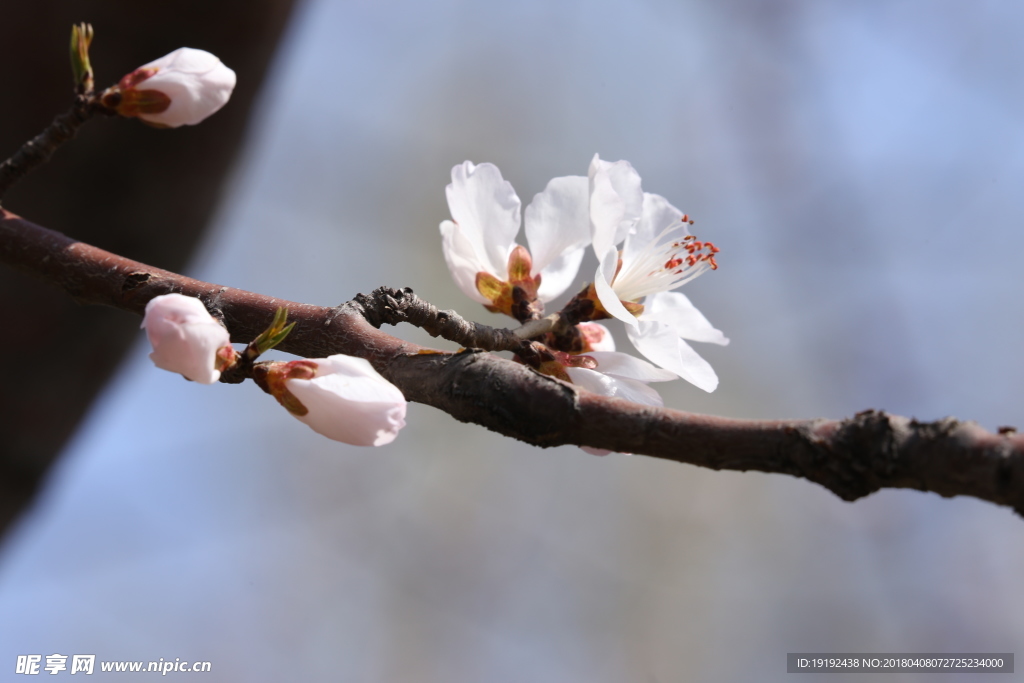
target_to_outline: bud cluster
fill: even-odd
[[[240,353],[231,346],[228,330],[206,310],[200,299],[177,294],[157,296],[148,303],[142,325],[153,348],[150,357],[159,368],[181,374],[187,379],[204,384],[214,384],[224,374],[246,367],[258,385],[272,396],[294,416],[317,432],[331,439],[358,446],[380,446],[391,442],[405,424],[406,402],[400,390],[377,373],[366,360],[338,354],[324,359],[304,359],[288,362],[255,362],[258,357],[284,340],[295,324],[286,325],[287,311],[279,309],[269,327]]]

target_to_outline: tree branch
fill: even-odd
[[[74,137],[79,127],[101,110],[94,96],[82,94],[77,96],[73,106],[66,112],[56,117],[49,126],[31,140],[27,142],[11,157],[0,164],[0,198],[14,184],[32,170],[47,161],[60,145]]]
[[[466,347],[516,351],[525,343],[512,330],[498,330],[466,321],[452,311],[439,311],[407,290],[382,288],[336,307],[311,306],[195,280],[115,255],[30,223],[0,208],[0,261],[55,283],[81,303],[106,305],[142,315],[146,303],[155,296],[173,292],[199,297],[210,311],[224,321],[235,340],[253,339],[270,323],[277,307],[286,307],[296,328],[278,348],[307,358],[342,353],[366,358],[410,400],[437,407],[461,421],[475,423],[505,435],[542,447],[574,444],[651,456],[715,469],[748,470],[786,474],[816,482],[849,502],[883,488],[911,488],[947,496],[966,495],[1009,507],[1024,515],[1024,438],[1009,427],[994,435],[974,423],[948,418],[930,424],[871,410],[845,420],[734,420],[636,404],[624,400],[600,396],[540,374],[523,365],[477,350],[441,352],[401,340],[377,329],[380,325],[408,322]]]
[[[441,310],[416,296],[410,287],[398,290],[381,286],[369,296],[360,294],[356,296],[352,303],[360,307],[361,315],[377,329],[383,324],[395,325],[404,322],[420,327],[435,337],[440,337],[460,344],[465,347],[491,351],[504,351],[521,352],[527,347],[527,342],[513,330],[495,328],[466,320],[452,310]]]

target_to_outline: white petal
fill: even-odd
[[[583,388],[598,394],[608,396],[613,395],[613,378],[596,371],[583,368],[571,367],[566,367],[565,369],[573,383]]]
[[[343,355],[335,355],[324,359],[310,359],[318,364],[317,376],[309,380],[291,379],[286,381],[287,388],[309,411],[305,416],[295,416],[317,432],[331,439],[358,446],[379,446],[392,442],[400,429],[405,426],[406,402],[400,390],[377,373],[366,360]]]
[[[548,302],[562,294],[574,281],[585,252],[585,246],[565,253],[561,257],[550,263],[540,272],[542,282],[538,288],[538,298],[544,302]]]
[[[220,371],[215,369],[217,351],[230,344],[229,332],[212,317],[198,298],[175,294],[169,294],[156,297],[147,303],[144,319],[142,325],[154,350],[149,356],[157,367],[180,374],[193,381],[204,384],[213,384],[220,378]]]
[[[138,84],[137,90],[156,90],[162,92],[172,100],[170,105],[164,112],[140,114],[139,119],[172,127],[197,124],[224,106],[230,98],[236,83],[236,73],[226,66],[214,55],[206,51],[189,48],[181,48],[140,68],[158,68],[157,73]]]
[[[460,226],[451,221],[443,221],[440,225],[440,230],[442,237],[442,245],[445,259],[454,280],[463,293],[478,303],[487,304],[491,302],[479,292],[476,286],[476,276],[478,272],[489,271],[489,265],[484,263],[470,241],[466,237]]]
[[[636,328],[627,327],[627,334],[638,351],[653,362],[708,392],[714,391],[718,384],[718,378],[711,366],[702,358],[682,339],[678,336],[670,325],[656,321],[641,320]]]
[[[595,154],[588,173],[590,196],[590,210],[592,237],[595,252],[599,257],[613,246],[619,244],[634,229],[641,216],[643,199],[640,176],[627,161],[610,162],[604,161]]]
[[[489,162],[478,165],[467,161],[452,168],[452,183],[446,187],[446,194],[452,217],[476,251],[489,265],[488,271],[502,280],[507,280],[507,261],[520,226],[520,200],[509,183],[503,179],[498,168]]]
[[[663,407],[664,403],[663,399],[657,391],[643,382],[619,377],[613,377],[617,386],[617,396],[637,403],[659,407]]]
[[[642,214],[635,231],[625,238],[622,257],[625,263],[631,262],[635,254],[643,249],[651,242],[659,237],[665,229],[674,224],[681,223],[683,212],[673,206],[662,196],[649,193],[643,193],[643,199]]]
[[[145,69],[154,68],[185,73],[203,74],[214,70],[221,64],[221,60],[214,55],[206,51],[192,48],[180,48],[139,68]]]
[[[615,377],[595,371],[582,368],[567,367],[566,371],[574,384],[598,394],[621,398],[646,405],[663,406],[663,401],[659,393],[642,382],[628,379]]]
[[[543,192],[537,194],[525,211],[524,215],[526,236],[533,261],[533,274],[542,273],[547,266],[557,261],[566,254],[585,247],[590,240],[589,198],[588,179],[582,176],[568,176],[551,179]]]
[[[618,253],[614,248],[607,253],[599,265],[595,274],[594,281],[595,290],[598,298],[608,314],[634,327],[637,323],[637,319],[622,304],[617,294],[609,283],[609,279],[604,273],[610,273],[614,274],[617,267]]]
[[[714,328],[706,318],[690,301],[684,294],[677,292],[660,292],[647,297],[644,302],[644,311],[641,315],[640,320],[656,320],[670,325],[678,336],[695,341],[727,345],[729,341],[720,330]]]
[[[590,203],[590,209],[592,233],[592,243],[596,254],[605,253],[615,247],[618,242],[617,238],[618,230],[624,210],[624,203],[614,190],[607,174],[599,174],[591,178],[590,185],[591,198]]]
[[[584,354],[597,361],[598,365],[596,371],[617,377],[645,382],[670,381],[679,378],[675,373],[657,367],[643,360],[624,353],[595,351]]]

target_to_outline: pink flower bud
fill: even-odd
[[[103,102],[123,116],[135,116],[148,123],[162,127],[174,127],[197,124],[226,105],[236,83],[236,74],[211,53],[191,48],[181,48],[139,68],[122,78],[118,85],[104,93]]]
[[[584,352],[592,351],[605,352],[614,352],[616,349],[614,340],[609,329],[600,323],[588,322],[578,323],[578,327],[585,344]]]
[[[289,378],[284,383],[287,389],[308,411],[303,415],[292,413],[317,432],[331,439],[358,446],[380,446],[391,442],[405,425],[406,401],[400,390],[377,373],[367,360],[339,354],[323,359],[308,359],[297,362],[316,364],[315,376],[308,378]]]
[[[378,446],[390,443],[405,424],[406,402],[400,390],[378,374],[368,362],[359,358],[339,354],[323,359],[304,359],[287,362],[273,361],[257,363],[253,368],[253,380],[265,391],[273,396],[294,416],[322,435],[331,439],[358,446]]]
[[[217,320],[213,318],[199,299],[178,294],[169,294],[156,297],[147,304],[142,325],[154,350],[150,357],[159,368],[178,373],[190,380],[205,384],[211,384],[219,380],[221,368],[234,356],[228,332]]]

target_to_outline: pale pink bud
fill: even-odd
[[[122,78],[117,87],[104,94],[104,104],[113,108],[122,116],[135,116],[148,123],[163,127],[174,127],[197,124],[217,111],[226,104],[236,84],[236,74],[211,53],[193,48],[181,48],[139,68]]]
[[[613,352],[616,350],[615,343],[610,331],[607,327],[599,323],[589,322],[578,323],[578,327],[585,344],[584,352],[592,351],[603,352]]]
[[[209,384],[218,381],[226,359],[235,354],[230,346],[229,333],[217,320],[213,318],[199,299],[178,294],[169,294],[156,297],[147,303],[143,325],[154,351],[149,355],[158,368],[178,373],[195,382]]]
[[[311,363],[316,365],[315,375],[308,379],[291,378],[284,381],[287,389],[307,411],[304,415],[293,411],[293,415],[319,433],[331,439],[358,446],[380,446],[391,442],[405,425],[406,401],[400,390],[381,376],[366,360],[341,354],[322,359],[306,359],[297,363]]]

